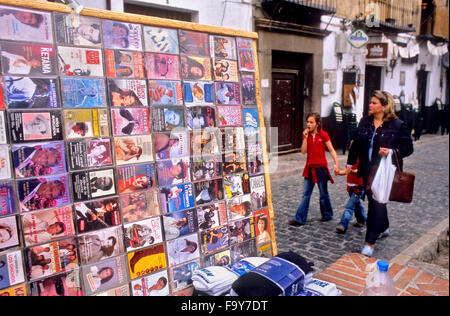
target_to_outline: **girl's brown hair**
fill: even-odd
[[[308,113],[306,117],[306,120],[308,120],[308,118],[312,117],[318,125],[318,130],[319,132],[322,128],[322,120],[320,114],[316,112],[310,112],[312,113]]]

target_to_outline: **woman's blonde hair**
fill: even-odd
[[[389,93],[384,91],[376,90],[375,90],[371,96],[376,97],[385,108],[384,111],[383,121],[385,122],[398,118],[396,114],[395,113],[395,107],[394,100],[393,96]]]

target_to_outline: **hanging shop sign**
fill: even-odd
[[[352,47],[359,49],[365,47],[369,41],[369,37],[367,33],[363,30],[361,29],[357,29],[350,34],[348,38],[348,41]]]

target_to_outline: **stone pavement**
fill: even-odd
[[[301,175],[305,162],[306,156],[298,153],[278,157],[276,172],[271,172],[271,179],[272,201],[274,209],[274,223],[278,252],[291,250],[314,262],[317,274],[346,254],[351,253],[359,253],[364,243],[365,228],[357,228],[350,226],[345,235],[336,234],[335,228],[339,221],[348,198],[345,176],[334,176],[335,184],[329,183],[329,190],[334,210],[334,220],[325,223],[319,222],[320,217],[318,188],[315,187],[311,201],[307,224],[301,227],[291,227],[286,223],[293,217],[300,202],[303,185],[303,179]],[[377,241],[373,256],[378,259],[389,261],[401,253],[424,235],[431,229],[449,217],[449,137],[445,136],[424,134],[419,141],[414,142],[414,153],[404,160],[404,170],[412,172],[416,175],[414,199],[411,204],[405,204],[390,202],[388,206],[391,233],[389,237]],[[345,166],[346,156],[342,154],[342,150],[337,150],[341,168]],[[334,168],[331,156],[327,154],[330,169]],[[367,212],[367,200],[363,203]]]

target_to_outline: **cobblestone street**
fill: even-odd
[[[303,179],[301,175],[306,157],[298,153],[279,157],[277,173],[271,173],[272,198],[275,215],[274,221],[278,252],[292,250],[314,262],[316,271],[320,271],[346,253],[353,252],[360,252],[364,242],[365,228],[355,228],[351,224],[345,235],[336,234],[335,228],[339,221],[349,196],[346,191],[346,176],[334,176],[335,184],[329,183],[329,190],[334,212],[334,220],[324,223],[320,222],[319,197],[319,189],[315,187],[311,201],[307,225],[300,227],[291,227],[286,223],[293,217],[300,202],[303,185]],[[390,202],[388,206],[390,225],[390,237],[378,240],[373,256],[383,260],[390,260],[412,244],[429,230],[449,216],[449,136],[426,135],[414,143],[414,154],[404,160],[404,170],[416,174],[414,198],[412,204],[405,204]],[[342,150],[338,150],[340,164],[342,169],[346,161],[346,155],[342,155]],[[331,171],[333,167],[331,156],[327,154]],[[367,213],[367,200],[364,204]]]

